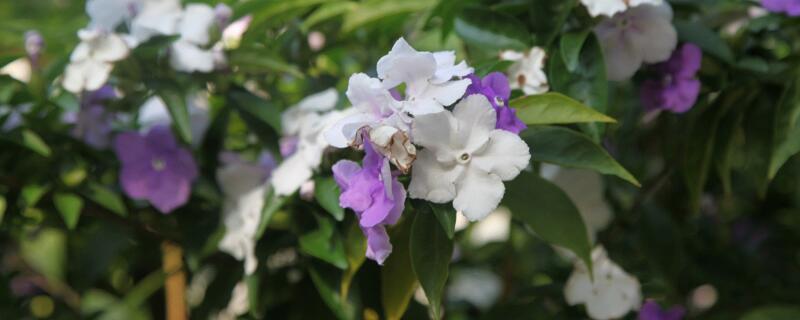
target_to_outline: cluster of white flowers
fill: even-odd
[[[113,63],[126,58],[130,51],[142,43],[156,36],[179,36],[170,48],[170,63],[175,70],[183,72],[211,72],[226,61],[222,50],[235,46],[249,24],[250,16],[246,17],[228,25],[225,17],[219,17],[226,12],[229,16],[230,9],[220,5],[216,10],[207,4],[189,4],[182,8],[180,0],[89,0],[85,6],[91,21],[87,27],[79,31],[80,43],[73,52],[63,78],[63,88],[75,93],[97,90],[106,83],[113,68]],[[211,45],[211,32],[215,26],[222,31],[223,39]]]
[[[509,67],[508,74],[511,89],[520,89],[527,95],[541,94],[549,91],[549,86],[547,76],[544,70],[546,56],[546,52],[541,47],[534,47],[525,52],[521,52],[510,50],[505,50],[500,53],[500,59],[515,62]]]
[[[529,147],[515,134],[496,128],[497,115],[488,99],[480,94],[463,97],[472,80],[464,78],[474,71],[463,61],[457,64],[454,51],[432,52],[417,51],[401,38],[395,44],[389,53],[377,62],[377,79],[362,73],[351,76],[347,94],[352,105],[351,112],[324,133],[331,146],[341,148],[361,145],[359,132],[366,130],[367,136],[380,152],[402,172],[413,171],[408,193],[411,197],[439,203],[453,202],[454,207],[473,221],[485,217],[497,207],[505,191],[503,182],[514,178],[527,166],[530,159]],[[404,95],[394,91],[400,84],[405,86]],[[418,151],[416,146],[425,148]]]
[[[603,48],[608,78],[615,81],[621,81],[629,79],[644,63],[656,63],[666,61],[677,46],[677,33],[671,22],[673,13],[670,6],[662,0],[580,0],[592,16],[603,16],[602,21],[593,29]]]
[[[567,282],[564,291],[567,303],[571,305],[585,304],[588,315],[593,319],[601,320],[621,318],[630,311],[639,309],[642,301],[641,288],[638,280],[627,273],[615,263],[609,259],[605,250],[602,246],[597,246],[592,253],[592,261],[593,267],[591,272],[582,261],[576,261],[574,270]]]

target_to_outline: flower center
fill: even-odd
[[[468,162],[471,158],[470,154],[469,154],[465,152],[460,155],[457,160],[458,160],[459,163],[464,164]]]
[[[504,101],[499,97],[494,97],[495,104],[498,106],[504,106]]]
[[[159,158],[156,158],[151,161],[151,165],[153,169],[157,171],[161,171],[165,169],[166,165],[165,161],[163,159]]]

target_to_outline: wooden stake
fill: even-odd
[[[162,257],[163,270],[166,276],[165,283],[166,311],[166,319],[171,320],[183,320],[187,319],[187,310],[185,294],[186,288],[186,278],[182,262],[182,250],[180,246],[174,243],[165,240],[162,244],[162,249],[163,259]]]

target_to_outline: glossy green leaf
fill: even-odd
[[[788,84],[782,96],[774,117],[775,124],[773,129],[774,139],[774,147],[769,166],[769,178],[773,179],[781,167],[794,155],[800,152],[800,80],[796,79]]]
[[[163,100],[172,119],[173,126],[181,139],[184,143],[191,144],[192,142],[192,135],[189,111],[185,96],[181,89],[176,86],[159,81],[159,82],[150,83],[157,95]]]
[[[23,236],[20,240],[20,251],[23,258],[32,268],[50,280],[59,281],[63,280],[64,276],[66,260],[66,236],[62,231],[52,228],[47,228]]]
[[[358,7],[350,11],[345,15],[342,27],[342,32],[347,33],[354,31],[372,22],[379,21],[388,17],[400,14],[405,14],[423,11],[435,5],[435,1],[423,0],[387,1],[379,0],[367,0],[359,3]]]
[[[456,212],[451,203],[441,204],[433,203],[428,201],[414,200],[412,202],[415,209],[417,210],[418,214],[431,214],[435,216],[444,231],[447,235],[449,239],[453,239],[455,232]]]
[[[346,297],[342,297],[339,293],[338,288],[340,284],[341,270],[336,269],[327,265],[313,264],[308,268],[312,281],[324,303],[328,306],[338,319],[354,319],[355,310],[347,303]]]
[[[20,205],[24,207],[35,207],[39,201],[50,189],[50,185],[32,184],[28,184],[23,187],[21,191],[21,198],[22,202]]]
[[[704,51],[726,62],[730,63],[734,63],[734,54],[726,42],[720,37],[718,33],[703,24],[699,22],[692,22],[675,20],[673,23],[678,33],[679,38],[681,42],[685,42],[692,43],[698,46]]]
[[[123,217],[127,217],[127,209],[121,197],[117,193],[100,184],[94,183],[90,183],[88,187],[82,194],[89,199],[106,209],[114,213]]]
[[[333,177],[316,178],[314,192],[317,202],[338,221],[342,221],[344,218],[344,210],[339,203],[339,197],[341,192]]]
[[[340,288],[340,297],[345,300],[348,295],[351,283],[356,274],[366,259],[367,242],[357,220],[350,224],[345,236],[345,252],[348,266],[342,277]]]
[[[429,302],[429,307],[435,319],[440,319],[442,298],[449,271],[449,266],[453,251],[453,242],[441,226],[433,212],[422,210],[417,210],[411,230],[410,247],[410,253],[413,270]]]
[[[358,7],[358,3],[351,1],[344,1],[340,2],[334,2],[323,4],[306,18],[301,24],[301,30],[307,31],[311,28],[322,22],[338,16],[344,15],[346,13],[354,10]]]
[[[587,265],[591,266],[591,251],[592,247],[584,221],[577,208],[567,194],[554,184],[530,172],[523,172],[513,180],[506,183],[506,192],[502,203],[509,208],[515,218],[523,222],[528,226],[541,238],[551,244],[569,249],[584,261]]]
[[[552,124],[562,124],[596,122],[615,122],[617,121],[577,101],[562,94],[553,92],[543,94],[527,96],[512,100],[509,104],[511,107],[517,109],[517,116],[524,122],[529,125]]]
[[[530,145],[533,160],[555,164],[567,167],[583,168],[593,170],[603,174],[614,175],[636,186],[640,186],[638,180],[612,157],[601,147],[584,134],[562,127],[533,127],[521,133],[521,137]]]
[[[37,134],[30,130],[26,129],[22,131],[22,145],[39,154],[46,157],[50,156],[52,152],[50,148],[44,140]]]
[[[522,23],[512,16],[502,13],[493,11],[487,8],[470,7],[463,10],[459,16],[455,19],[455,29],[457,34],[467,43],[487,50],[494,49],[498,50],[507,49],[524,50],[528,49],[528,42],[529,38]]]
[[[381,269],[381,300],[385,315],[386,320],[400,320],[405,312],[412,297],[418,285],[417,279],[413,271],[410,252],[410,239],[413,220],[413,215],[406,212],[402,221],[390,231],[390,239],[393,249],[391,254],[387,259]]]
[[[281,131],[281,117],[280,119],[281,110],[274,104],[243,89],[236,89],[229,93],[229,99],[238,112],[244,116],[250,116],[244,119],[250,126],[249,118],[259,122],[257,132],[265,130],[264,125],[269,127],[265,129],[270,131],[274,135]]]
[[[529,14],[530,18],[529,23],[531,25],[532,31],[535,37],[535,44],[542,47],[548,47],[562,30],[572,9],[577,5],[578,0],[538,0],[536,1],[528,2]]]
[[[256,239],[260,239],[266,230],[274,214],[283,206],[287,199],[287,197],[283,197],[277,196],[270,187],[269,190],[265,196],[265,204],[262,210],[261,215],[261,219],[256,234]]]
[[[83,205],[83,200],[79,196],[69,193],[56,193],[53,198],[54,204],[61,215],[66,225],[70,230],[74,229],[77,225]]]
[[[579,65],[579,61],[583,46],[587,38],[590,34],[589,29],[584,31],[567,33],[561,37],[560,48],[561,57],[569,72],[575,72]]]
[[[276,73],[274,72],[285,73],[300,78],[305,76],[298,67],[289,63],[280,57],[270,52],[262,50],[239,49],[230,53],[228,58],[230,65],[238,67],[243,72],[251,74],[270,73]]]
[[[300,250],[308,254],[331,264],[342,270],[346,269],[348,265],[342,238],[335,229],[334,222],[326,217],[318,217],[316,220],[318,224],[317,229],[311,232],[304,234],[299,237]]]

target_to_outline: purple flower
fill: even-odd
[[[466,76],[473,82],[466,90],[465,96],[476,94],[484,95],[488,99],[495,110],[497,115],[496,129],[505,130],[517,134],[526,129],[526,125],[516,116],[516,110],[507,106],[511,91],[507,77],[502,73],[498,72],[494,72],[489,74],[482,79],[473,74]]]
[[[393,249],[384,226],[395,224],[403,211],[406,194],[402,184],[390,172],[388,160],[376,151],[365,135],[364,142],[365,156],[363,162],[363,167],[352,161],[342,159],[333,166],[334,177],[342,192],[339,199],[341,207],[353,209],[358,217],[360,226],[368,241],[366,256],[382,265]]]
[[[777,13],[785,13],[788,15],[793,17],[800,16],[800,0],[761,0],[761,4],[766,10]]]
[[[702,52],[695,44],[686,43],[675,51],[668,61],[653,66],[659,78],[645,80],[641,87],[640,96],[642,103],[647,110],[663,109],[676,113],[682,113],[688,111],[695,103],[700,92],[701,82],[695,77],[701,65]]]
[[[217,24],[221,29],[228,25],[228,23],[233,14],[233,10],[227,5],[223,3],[220,3],[215,6],[214,10],[215,18]]]
[[[29,59],[32,66],[37,67],[42,52],[44,47],[44,39],[39,31],[31,30],[26,32],[24,36],[25,40],[25,47],[26,53]]]
[[[663,310],[655,301],[651,300],[647,300],[642,306],[640,310],[638,320],[682,320],[685,314],[685,309],[681,306],[673,306],[667,310]]]
[[[83,141],[87,144],[98,149],[109,147],[112,129],[111,124],[114,115],[108,112],[103,104],[107,100],[117,98],[117,95],[112,86],[106,85],[97,90],[85,95],[81,103],[81,108],[74,119],[75,126],[71,132],[73,136]]]
[[[190,152],[178,144],[169,128],[165,126],[154,126],[146,135],[134,132],[127,132],[117,135],[114,144],[115,151],[122,165],[120,176],[120,182],[125,193],[131,198],[147,200],[161,212],[166,214],[186,203],[189,197],[192,183],[198,175],[198,170]]]

